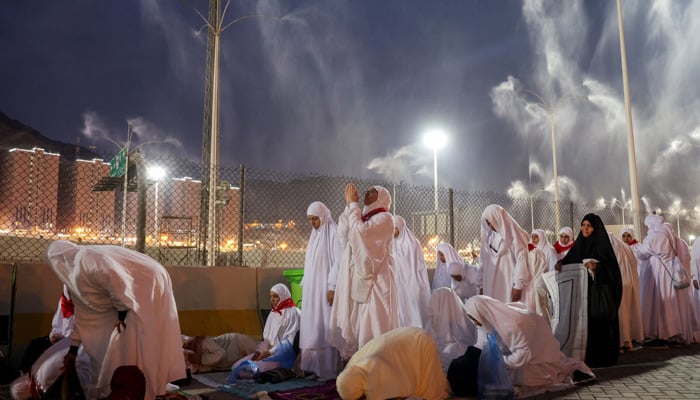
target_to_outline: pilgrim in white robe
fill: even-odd
[[[532,231],[532,236],[537,236],[538,241],[535,245],[545,256],[547,263],[547,268],[544,272],[555,269],[554,267],[559,259],[556,251],[552,245],[551,246],[544,230],[540,229],[536,229]]]
[[[620,345],[629,350],[633,349],[632,341],[642,342],[644,337],[641,308],[641,303],[639,295],[639,275],[637,271],[637,260],[630,247],[620,239],[613,234],[609,234],[610,240],[620,268],[623,288],[621,302],[618,311],[620,338]]]
[[[436,249],[436,268],[432,283],[432,290],[442,287],[451,287],[451,279],[447,267],[453,262],[458,261],[464,263],[463,259],[454,247],[448,243],[444,242],[440,242]],[[444,261],[442,260],[444,256]]]
[[[354,272],[352,284],[351,296],[356,303],[358,344],[360,348],[372,339],[399,327],[399,320],[394,262],[392,254],[392,245],[394,229],[393,216],[388,212],[391,202],[389,191],[380,186],[372,186],[379,193],[376,201],[364,206],[362,213],[357,202],[349,202],[347,210],[349,233],[353,256]]]
[[[94,391],[85,395],[89,398],[105,398],[110,392],[110,382],[115,368],[124,365],[137,365],[146,378],[146,399],[154,399],[156,395],[164,394],[168,383],[185,377],[186,373],[178,315],[170,278],[165,268],[148,256],[128,249],[115,246],[78,246],[68,241],[56,241],[49,245],[47,256],[49,263],[59,278],[67,287],[75,307],[74,329],[71,335],[72,345],[81,344],[92,359]],[[128,311],[120,333],[117,329],[118,311]]]
[[[670,340],[688,344],[692,338],[692,330],[689,310],[690,306],[687,292],[688,288],[679,290],[673,288],[672,275],[673,259],[676,255],[675,244],[675,237],[664,228],[662,216],[652,214],[645,217],[645,223],[649,229],[644,241],[634,249],[636,255],[639,259],[648,260],[651,267],[650,276],[654,284],[654,292],[645,294],[641,299],[642,311],[644,318],[644,332],[646,337],[651,339]]]
[[[691,342],[700,340],[700,318],[697,313],[694,298],[694,287],[692,287],[692,259],[690,247],[688,245],[684,240],[675,235],[675,232],[670,224],[664,223],[666,230],[671,232],[675,239],[675,247],[678,256],[686,272],[687,277],[691,278],[691,286],[686,291],[689,298],[688,302],[689,304],[688,310],[692,335]]]
[[[310,204],[307,211],[307,216],[315,216],[320,218],[320,227],[312,229],[305,256],[304,276],[301,283],[302,289],[302,302],[300,341],[301,355],[301,370],[312,372],[322,379],[331,379],[336,377],[340,367],[340,357],[337,349],[330,344],[327,339],[330,326],[330,319],[331,307],[328,300],[328,292],[334,292],[336,288],[338,261],[340,254],[340,250],[337,238],[337,227],[331,216],[330,210],[322,203],[317,201]]]
[[[483,279],[483,294],[504,302],[512,302],[514,290],[520,291],[520,300],[534,310],[535,287],[530,272],[528,250],[529,236],[509,214],[499,205],[490,205],[482,212],[481,223],[481,242],[480,263]],[[492,228],[488,226],[487,221],[491,224]]]
[[[432,293],[429,310],[429,318],[425,329],[435,341],[443,371],[447,372],[450,364],[453,360],[463,355],[469,346],[476,343],[477,334],[475,326],[468,321],[462,300],[450,288],[438,288]]]
[[[521,394],[528,388],[564,387],[573,385],[572,376],[576,370],[593,377],[593,373],[584,362],[566,357],[560,350],[559,343],[554,337],[548,324],[542,317],[527,309],[520,303],[505,304],[487,296],[474,296],[467,301],[465,308],[468,315],[477,326],[478,335],[476,347],[483,348],[487,343],[487,333],[494,330],[505,347],[504,360],[514,385],[521,386]]]
[[[213,371],[231,370],[232,366],[239,360],[249,354],[253,353],[258,348],[259,340],[250,336],[243,334],[230,332],[211,337],[199,336],[191,337],[183,335],[183,347],[185,354],[187,367],[193,373],[205,373]]]
[[[352,277],[355,273],[354,269],[351,244],[348,236],[349,234],[348,216],[344,211],[338,219],[337,236],[340,248],[340,256],[336,261],[338,265],[338,275],[333,305],[331,308],[328,337],[328,342],[338,350],[343,360],[348,360],[358,348],[356,303],[351,298]]]
[[[451,280],[451,288],[461,301],[463,302],[470,297],[477,294],[481,285],[481,278],[478,267],[459,261],[453,261],[448,266],[448,270]]]
[[[397,329],[372,339],[354,355],[336,381],[337,391],[343,400],[356,400],[364,397],[367,400],[381,400],[397,398],[414,398],[430,400],[440,400],[448,397],[450,388],[441,366],[434,340],[424,330],[414,327],[406,327]]]
[[[635,239],[635,232],[633,228],[628,227],[622,229],[621,233],[624,242],[624,235],[628,234],[629,236],[627,244],[632,251],[637,262],[637,271],[639,279],[639,288],[640,312],[642,316],[642,327],[644,339],[652,339],[650,332],[655,329],[656,321],[652,321],[644,316],[651,315],[655,304],[659,301],[660,295],[659,291],[657,290],[651,263],[649,258],[639,257],[638,247],[642,244]]]
[[[62,379],[64,372],[64,358],[68,352],[71,345],[71,339],[67,336],[59,339],[39,356],[39,357],[32,365],[29,372],[22,374],[10,384],[10,391],[14,400],[28,400],[34,397],[32,393],[38,394],[39,398],[43,398],[60,377]],[[75,368],[79,383],[84,393],[90,393],[94,386],[92,382],[92,369],[90,357],[84,350],[81,345],[76,356]]]
[[[400,327],[413,326],[422,328],[427,320],[427,311],[430,300],[431,290],[427,270],[420,243],[407,226],[405,220],[399,216],[394,216],[395,230],[393,245],[393,249],[399,317],[399,323]]]
[[[559,238],[553,246],[555,250],[557,255],[557,259],[560,260],[566,255],[573,245],[575,240],[574,241],[573,230],[569,227],[562,227],[559,232]],[[569,240],[566,244],[562,243],[561,236],[563,235],[568,236]]]
[[[551,269],[548,265],[549,264],[544,252],[537,248],[530,249],[528,255],[529,259],[530,271],[535,287],[534,308],[530,304],[528,307],[546,320],[548,324],[551,324],[552,312],[552,305],[548,289],[542,275],[555,268],[552,265]]]
[[[696,239],[692,244],[691,253],[691,301],[696,321],[700,321],[700,240]],[[700,342],[700,332],[696,331],[694,336],[696,342]]]
[[[268,358],[276,355],[282,344],[288,341],[293,345],[295,336],[300,329],[303,312],[291,302],[291,293],[286,285],[282,283],[278,283],[269,290],[275,293],[279,296],[280,301],[277,307],[272,309],[267,318],[263,332],[263,340],[258,343],[255,353],[250,354],[238,360],[231,368],[232,370],[237,368],[242,362],[253,359],[256,353],[268,356],[258,360],[253,360],[256,364],[260,372],[262,372],[279,367],[279,362],[267,360]]]

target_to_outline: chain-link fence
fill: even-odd
[[[0,186],[4,190],[0,200],[0,250],[3,260],[42,261],[49,242],[59,238],[87,244],[105,244],[124,245],[146,253],[166,265],[206,265],[211,251],[216,265],[241,265],[255,267],[303,267],[306,246],[311,228],[307,221],[306,210],[311,201],[321,201],[327,205],[336,219],[344,210],[344,185],[353,181],[361,192],[371,185],[382,185],[390,191],[393,200],[391,211],[404,217],[408,226],[423,244],[426,261],[432,266],[435,262],[435,247],[440,240],[452,243],[468,262],[473,262],[478,253],[481,213],[488,204],[500,204],[529,232],[533,227],[545,229],[552,243],[556,238],[556,204],[540,199],[514,199],[502,193],[458,191],[442,187],[436,191],[431,187],[319,175],[306,175],[239,167],[219,169],[215,196],[209,196],[209,184],[198,179],[203,173],[199,164],[179,160],[145,159],[139,154],[133,154],[124,175],[110,176],[110,164],[102,160],[72,160],[37,149],[4,151],[0,157]],[[559,226],[577,227],[583,215],[591,211],[599,214],[606,225],[620,225],[622,216],[611,209],[563,201],[559,205]],[[153,174],[156,166],[165,171],[164,177]],[[689,215],[686,220],[678,219],[678,225],[691,223]]]

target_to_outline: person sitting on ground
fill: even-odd
[[[260,341],[250,336],[238,333],[225,333],[217,336],[197,336],[191,337],[183,335],[183,348],[185,351],[186,363],[191,373],[205,373],[218,370],[230,370],[232,366],[235,362],[248,354],[255,352]]]
[[[566,387],[578,382],[592,380],[594,376],[589,367],[583,362],[566,357],[560,350],[560,346],[545,319],[524,307],[523,303],[511,303],[505,304],[488,296],[478,295],[471,298],[466,302],[465,306],[468,317],[477,327],[478,337],[476,347],[482,349],[487,345],[487,333],[496,330],[499,339],[505,347],[504,360],[514,385],[520,386],[520,393],[536,388],[541,389],[548,387]]]
[[[448,266],[448,270],[451,280],[451,288],[454,292],[461,300],[463,302],[470,297],[477,294],[481,283],[481,278],[478,267],[459,261],[453,261]]]
[[[262,372],[279,367],[279,362],[275,361],[265,360],[269,357],[276,355],[276,351],[284,341],[294,342],[295,337],[300,328],[301,312],[291,298],[291,294],[286,285],[279,283],[270,288],[270,297],[272,309],[267,318],[263,332],[263,340],[258,343],[256,351],[240,359],[233,365],[232,369],[236,369],[239,365],[245,361],[250,360],[256,363],[260,372]]]
[[[443,370],[447,372],[449,366],[452,361],[465,353],[468,347],[475,344],[477,336],[476,328],[468,321],[462,300],[458,296],[452,289],[443,287],[435,290],[432,294],[430,301],[428,322],[425,329],[436,342]]]
[[[354,354],[336,380],[337,392],[343,400],[365,399],[369,400],[413,397],[431,400],[440,400],[448,397],[449,385],[441,366],[435,342],[428,333],[418,327],[402,327],[376,337],[368,342]]]
[[[63,293],[58,302],[58,306],[52,321],[52,328],[48,336],[37,338],[32,340],[27,348],[20,364],[20,371],[28,374],[34,362],[38,359],[41,354],[64,337],[69,337],[73,330],[74,322],[74,306],[67,289],[63,284]]]

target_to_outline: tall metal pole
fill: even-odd
[[[625,41],[624,36],[624,29],[623,25],[621,0],[617,0],[617,6],[621,59],[626,117],[628,132],[628,165],[631,193],[633,204],[633,223],[635,232],[641,235],[641,207],[638,186],[638,180],[633,125],[631,105]]]
[[[126,229],[127,203],[128,181],[129,159],[129,149],[131,141],[132,131],[132,127],[129,123],[128,128],[127,140],[125,148],[126,163],[124,176],[123,189],[122,219],[121,232],[122,230],[121,247],[126,247]]]
[[[555,214],[556,230],[557,232],[561,229],[560,218],[559,195],[558,176],[557,164],[556,149],[556,141],[554,119],[554,115],[556,107],[555,107],[550,110],[551,139],[552,141],[553,173],[554,177],[555,207]]]
[[[433,146],[434,158],[434,203],[435,221],[434,226],[435,224],[435,234],[438,235],[438,206],[439,208],[438,199],[438,183],[437,160],[437,146]]]
[[[209,197],[208,207],[207,238],[207,266],[215,266],[216,254],[218,246],[216,242],[216,213],[217,215],[216,201],[218,180],[219,154],[218,150],[219,136],[219,126],[218,122],[219,110],[219,64],[220,42],[220,21],[217,21],[214,32],[214,50],[213,63],[211,125],[210,138]]]

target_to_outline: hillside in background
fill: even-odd
[[[47,138],[35,129],[19,121],[12,119],[0,111],[0,149],[20,148],[29,149],[36,147],[42,148],[46,151],[60,154],[60,155],[69,159],[81,158],[86,159],[99,158],[100,156],[93,150],[83,147],[79,147],[74,144],[69,144]]]

